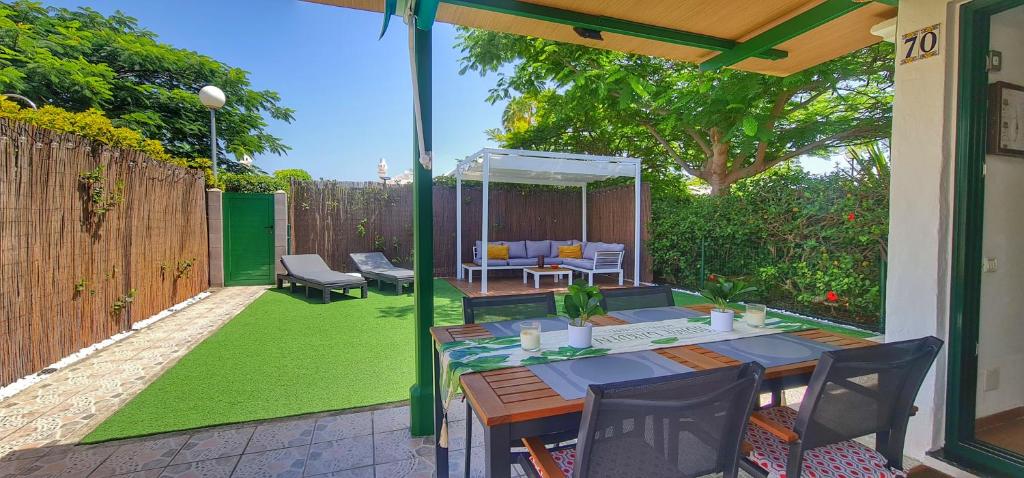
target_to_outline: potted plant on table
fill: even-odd
[[[732,330],[735,312],[728,307],[729,302],[735,302],[757,291],[756,287],[750,286],[738,279],[729,279],[723,276],[717,276],[713,274],[709,277],[704,290],[701,291],[701,295],[715,304],[715,308],[711,312],[710,324],[713,330],[726,332]]]
[[[569,318],[568,332],[569,336],[569,346],[578,349],[588,348],[592,346],[592,327],[591,320],[593,316],[605,314],[600,304],[602,297],[597,287],[575,284],[568,286],[568,293],[564,299],[565,311]]]

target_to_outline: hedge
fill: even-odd
[[[758,301],[800,312],[828,317],[875,329],[880,328],[882,285],[880,279],[884,264],[888,214],[888,177],[855,177],[839,172],[824,176],[813,176],[794,168],[778,168],[737,184],[732,195],[723,197],[688,195],[658,195],[653,198],[649,243],[655,275],[661,281],[692,289],[701,288],[707,274],[746,277],[760,289]],[[829,290],[839,297],[834,301],[827,300]]]

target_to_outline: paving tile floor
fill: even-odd
[[[41,447],[37,456],[0,461],[0,477],[46,477],[60,476],[101,478],[106,477],[279,477],[412,478],[435,476],[433,437],[411,437],[408,425],[409,406],[399,406],[310,415],[166,434],[91,445]],[[465,453],[465,423],[463,413],[453,411],[450,456],[451,477],[462,477]],[[482,426],[475,420],[471,477],[483,477],[483,453]],[[513,467],[513,477],[522,477],[521,469]]]

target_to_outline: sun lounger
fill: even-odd
[[[361,274],[367,281],[372,280],[377,280],[378,290],[381,286],[381,282],[385,282],[395,284],[397,290],[401,293],[406,284],[413,284],[414,280],[414,274],[412,270],[395,267],[381,252],[372,252],[370,253],[351,253],[350,256],[355,263]]]
[[[331,270],[318,254],[304,254],[300,255],[283,255],[280,260],[288,274],[279,274],[277,280],[277,287],[282,289],[284,280],[289,281],[293,292],[296,285],[303,285],[306,289],[306,296],[309,297],[309,287],[322,290],[324,303],[329,303],[331,290],[340,289],[347,294],[350,289],[361,289],[361,298],[367,298],[367,280],[352,275]]]

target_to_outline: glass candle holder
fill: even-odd
[[[746,313],[743,315],[747,324],[756,327],[762,327],[765,325],[766,315],[766,306],[763,304],[747,304],[746,309]]]
[[[541,324],[537,321],[525,321],[520,323],[520,332],[521,346],[523,350],[532,352],[540,350],[541,346]]]

